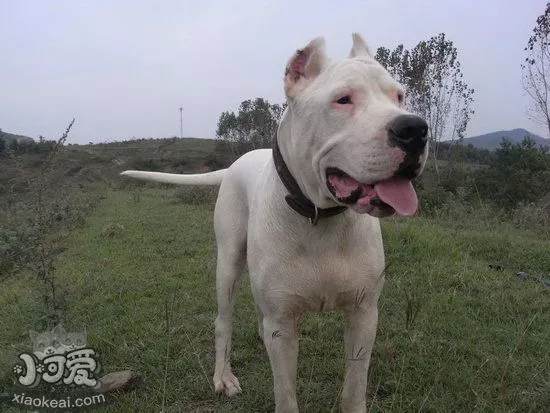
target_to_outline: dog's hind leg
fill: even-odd
[[[217,261],[216,282],[218,313],[215,323],[215,351],[216,355],[214,379],[215,392],[224,393],[228,396],[233,396],[241,391],[238,379],[233,374],[231,370],[230,359],[232,328],[232,317],[238,284],[242,274],[246,258],[247,207],[237,188],[228,188],[232,183],[223,182],[216,206],[215,217],[215,227],[218,251]]]

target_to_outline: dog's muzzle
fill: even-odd
[[[387,216],[396,213],[407,216],[412,215],[416,212],[418,205],[417,195],[412,185],[411,180],[419,175],[422,169],[422,158],[426,151],[428,138],[428,124],[421,118],[414,115],[400,115],[393,119],[387,126],[388,139],[390,146],[398,147],[406,155],[391,178],[376,182],[360,182],[339,168],[329,167],[326,171],[326,184],[333,197],[342,204],[348,205],[358,213],[367,213],[379,217]]]
[[[425,120],[415,115],[399,115],[388,124],[388,136],[390,143],[399,147],[407,153],[412,154],[419,154],[423,152],[427,143],[428,126]]]
[[[403,150],[405,154],[405,158],[394,175],[401,178],[412,179],[416,177],[421,169],[420,157],[425,151],[428,140],[428,126],[425,120],[418,116],[414,115],[400,115],[393,119],[387,126],[389,145],[396,146]]]

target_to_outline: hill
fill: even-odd
[[[498,131],[468,138],[465,138],[462,143],[464,145],[472,144],[476,148],[494,150],[498,148],[503,137],[510,139],[514,143],[519,143],[527,136],[531,137],[537,145],[546,146],[550,147],[550,139],[546,139],[536,135],[524,129],[519,128],[507,131]]]
[[[234,160],[231,154],[216,150],[216,141],[211,139],[182,138],[169,138],[167,139],[138,139],[127,141],[86,145],[69,144],[57,155],[55,163],[56,179],[59,183],[66,182],[77,185],[84,183],[120,183],[119,173],[126,169],[132,169],[181,173],[205,172],[211,170],[226,167]],[[34,147],[26,146],[18,151],[12,156],[5,156],[0,149],[0,210],[2,206],[2,198],[12,193],[17,193],[19,197],[31,190],[30,185],[31,177],[40,174],[45,157],[52,147],[47,145],[50,141],[38,144],[32,140]],[[13,134],[6,134],[11,136],[10,142],[15,139]]]
[[[24,142],[33,142],[35,141],[31,138],[27,136],[8,133],[1,130],[0,131],[0,138],[4,140],[6,144],[10,144],[13,140],[15,140],[19,143]]]

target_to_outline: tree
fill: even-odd
[[[2,154],[4,152],[5,148],[5,142],[3,138],[1,136],[0,138],[0,154]]]
[[[271,104],[266,100],[262,98],[257,98],[253,100],[246,100],[241,103],[237,114],[228,111],[221,114],[218,123],[216,134],[217,139],[235,155],[240,155],[254,149],[271,147],[273,138],[277,132],[278,123],[286,105]]]
[[[522,78],[524,89],[530,98],[530,105],[528,112],[531,119],[537,123],[545,126],[550,134],[549,92],[550,84],[550,41],[549,37],[550,31],[550,3],[547,3],[545,13],[537,18],[536,25],[525,49],[527,55],[522,66],[523,77]]]
[[[18,154],[19,148],[19,144],[17,140],[14,137],[8,145],[8,148],[12,151],[13,155]]]
[[[521,143],[513,144],[509,139],[503,138],[490,163],[488,168],[478,170],[475,175],[476,186],[480,194],[492,200],[499,206],[510,209],[515,207],[520,203],[537,202],[548,193],[550,178],[550,155],[547,148],[537,147],[531,137],[525,137]]]
[[[445,39],[446,34],[442,33],[431,38],[427,41],[422,41],[409,51],[399,44],[394,51],[382,47],[378,49],[375,57],[405,88],[407,92],[407,108],[425,119],[429,126],[429,138],[432,143],[431,152],[437,162],[441,141],[448,141],[452,143],[461,140],[464,136],[471,117],[474,112],[472,108],[474,91],[464,81],[457,50],[452,41]]]

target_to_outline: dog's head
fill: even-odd
[[[280,145],[285,159],[290,159],[291,172],[300,183],[306,195],[319,207],[332,206],[336,203],[346,205],[355,211],[381,217],[393,214],[411,215],[416,212],[418,200],[410,180],[420,174],[426,161],[428,149],[427,140],[428,126],[423,119],[408,112],[404,107],[405,91],[371,55],[364,41],[358,34],[353,34],[353,48],[348,58],[333,63],[325,54],[324,40],[320,38],[315,39],[291,57],[285,70],[284,85],[288,106],[278,131]]]

